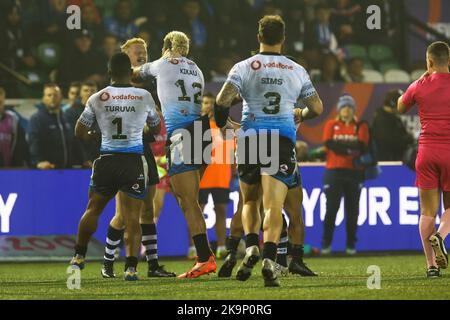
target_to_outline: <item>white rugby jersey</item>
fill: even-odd
[[[296,136],[296,127],[293,116],[293,111],[298,99],[304,99],[312,96],[317,93],[307,72],[303,67],[286,57],[282,55],[274,53],[259,53],[259,54],[238,63],[232,68],[226,81],[236,86],[243,100],[243,105],[241,127],[244,132],[249,129],[254,129],[257,131],[261,129],[265,129],[269,130],[278,129],[281,135],[291,139],[295,144]]]
[[[194,62],[184,57],[179,58],[163,58],[143,65],[140,70],[140,78],[147,79],[152,76],[157,78],[157,91],[161,106],[162,111],[167,129],[168,137],[175,129],[184,128],[200,117],[201,109],[201,102],[204,86],[204,78],[202,72]]]
[[[80,122],[89,127],[97,120],[101,132],[102,138],[100,153],[143,153],[143,131],[146,121],[151,125],[156,125],[161,121],[156,111],[155,103],[149,92],[141,88],[117,86],[112,85],[105,88],[91,96],[88,100],[85,108],[79,119]]]

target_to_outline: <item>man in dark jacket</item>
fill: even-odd
[[[74,137],[74,141],[72,150],[73,158],[72,156],[73,165],[87,167],[87,168],[91,167],[94,160],[99,156],[100,144],[93,141],[82,141]],[[80,99],[74,102],[64,113],[64,117],[72,128],[72,132],[74,132],[76,123],[84,110],[89,97],[97,91],[97,86],[95,82],[89,81],[81,83],[80,94]],[[95,131],[99,132],[100,131],[96,124]]]
[[[19,117],[12,111],[6,109],[5,103],[6,93],[4,89],[0,86],[0,168],[9,167],[23,167],[27,165],[28,159],[28,146],[25,137],[25,133],[19,122]]]
[[[55,84],[45,84],[43,102],[45,108],[38,110],[31,118],[29,124],[29,142],[32,165],[39,169],[69,168],[71,165],[71,152],[73,137],[73,131],[70,125],[62,116],[61,107],[62,96],[60,88]]]
[[[404,93],[400,90],[391,90],[386,95],[383,107],[379,108],[376,112],[372,125],[374,137],[377,149],[377,156],[379,161],[402,161],[406,150],[414,141],[412,135],[407,132],[406,128],[398,114],[396,106],[398,98]]]

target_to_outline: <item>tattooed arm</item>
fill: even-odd
[[[307,98],[303,99],[302,99],[304,104],[306,107],[302,109],[294,109],[294,115],[297,123],[298,122],[302,122],[306,120],[312,119],[322,114],[323,110],[323,104],[320,98],[316,92],[315,94]]]
[[[221,128],[225,126],[227,122],[229,114],[229,110],[234,100],[238,94],[238,90],[235,85],[228,82],[226,82],[217,96],[216,101],[214,107],[214,115],[217,125]]]

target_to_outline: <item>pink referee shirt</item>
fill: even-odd
[[[402,103],[406,106],[408,111],[414,104],[418,105],[419,116],[421,125],[421,133],[419,139],[419,144],[445,144],[450,145],[450,73],[433,73],[431,75],[415,81],[409,87],[402,97]]]

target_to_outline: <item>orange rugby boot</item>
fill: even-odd
[[[191,270],[182,274],[177,277],[180,278],[197,278],[203,275],[211,273],[215,273],[217,268],[216,263],[215,256],[211,255],[208,260],[208,261],[202,263],[198,261],[198,257],[196,258],[196,262]]]

